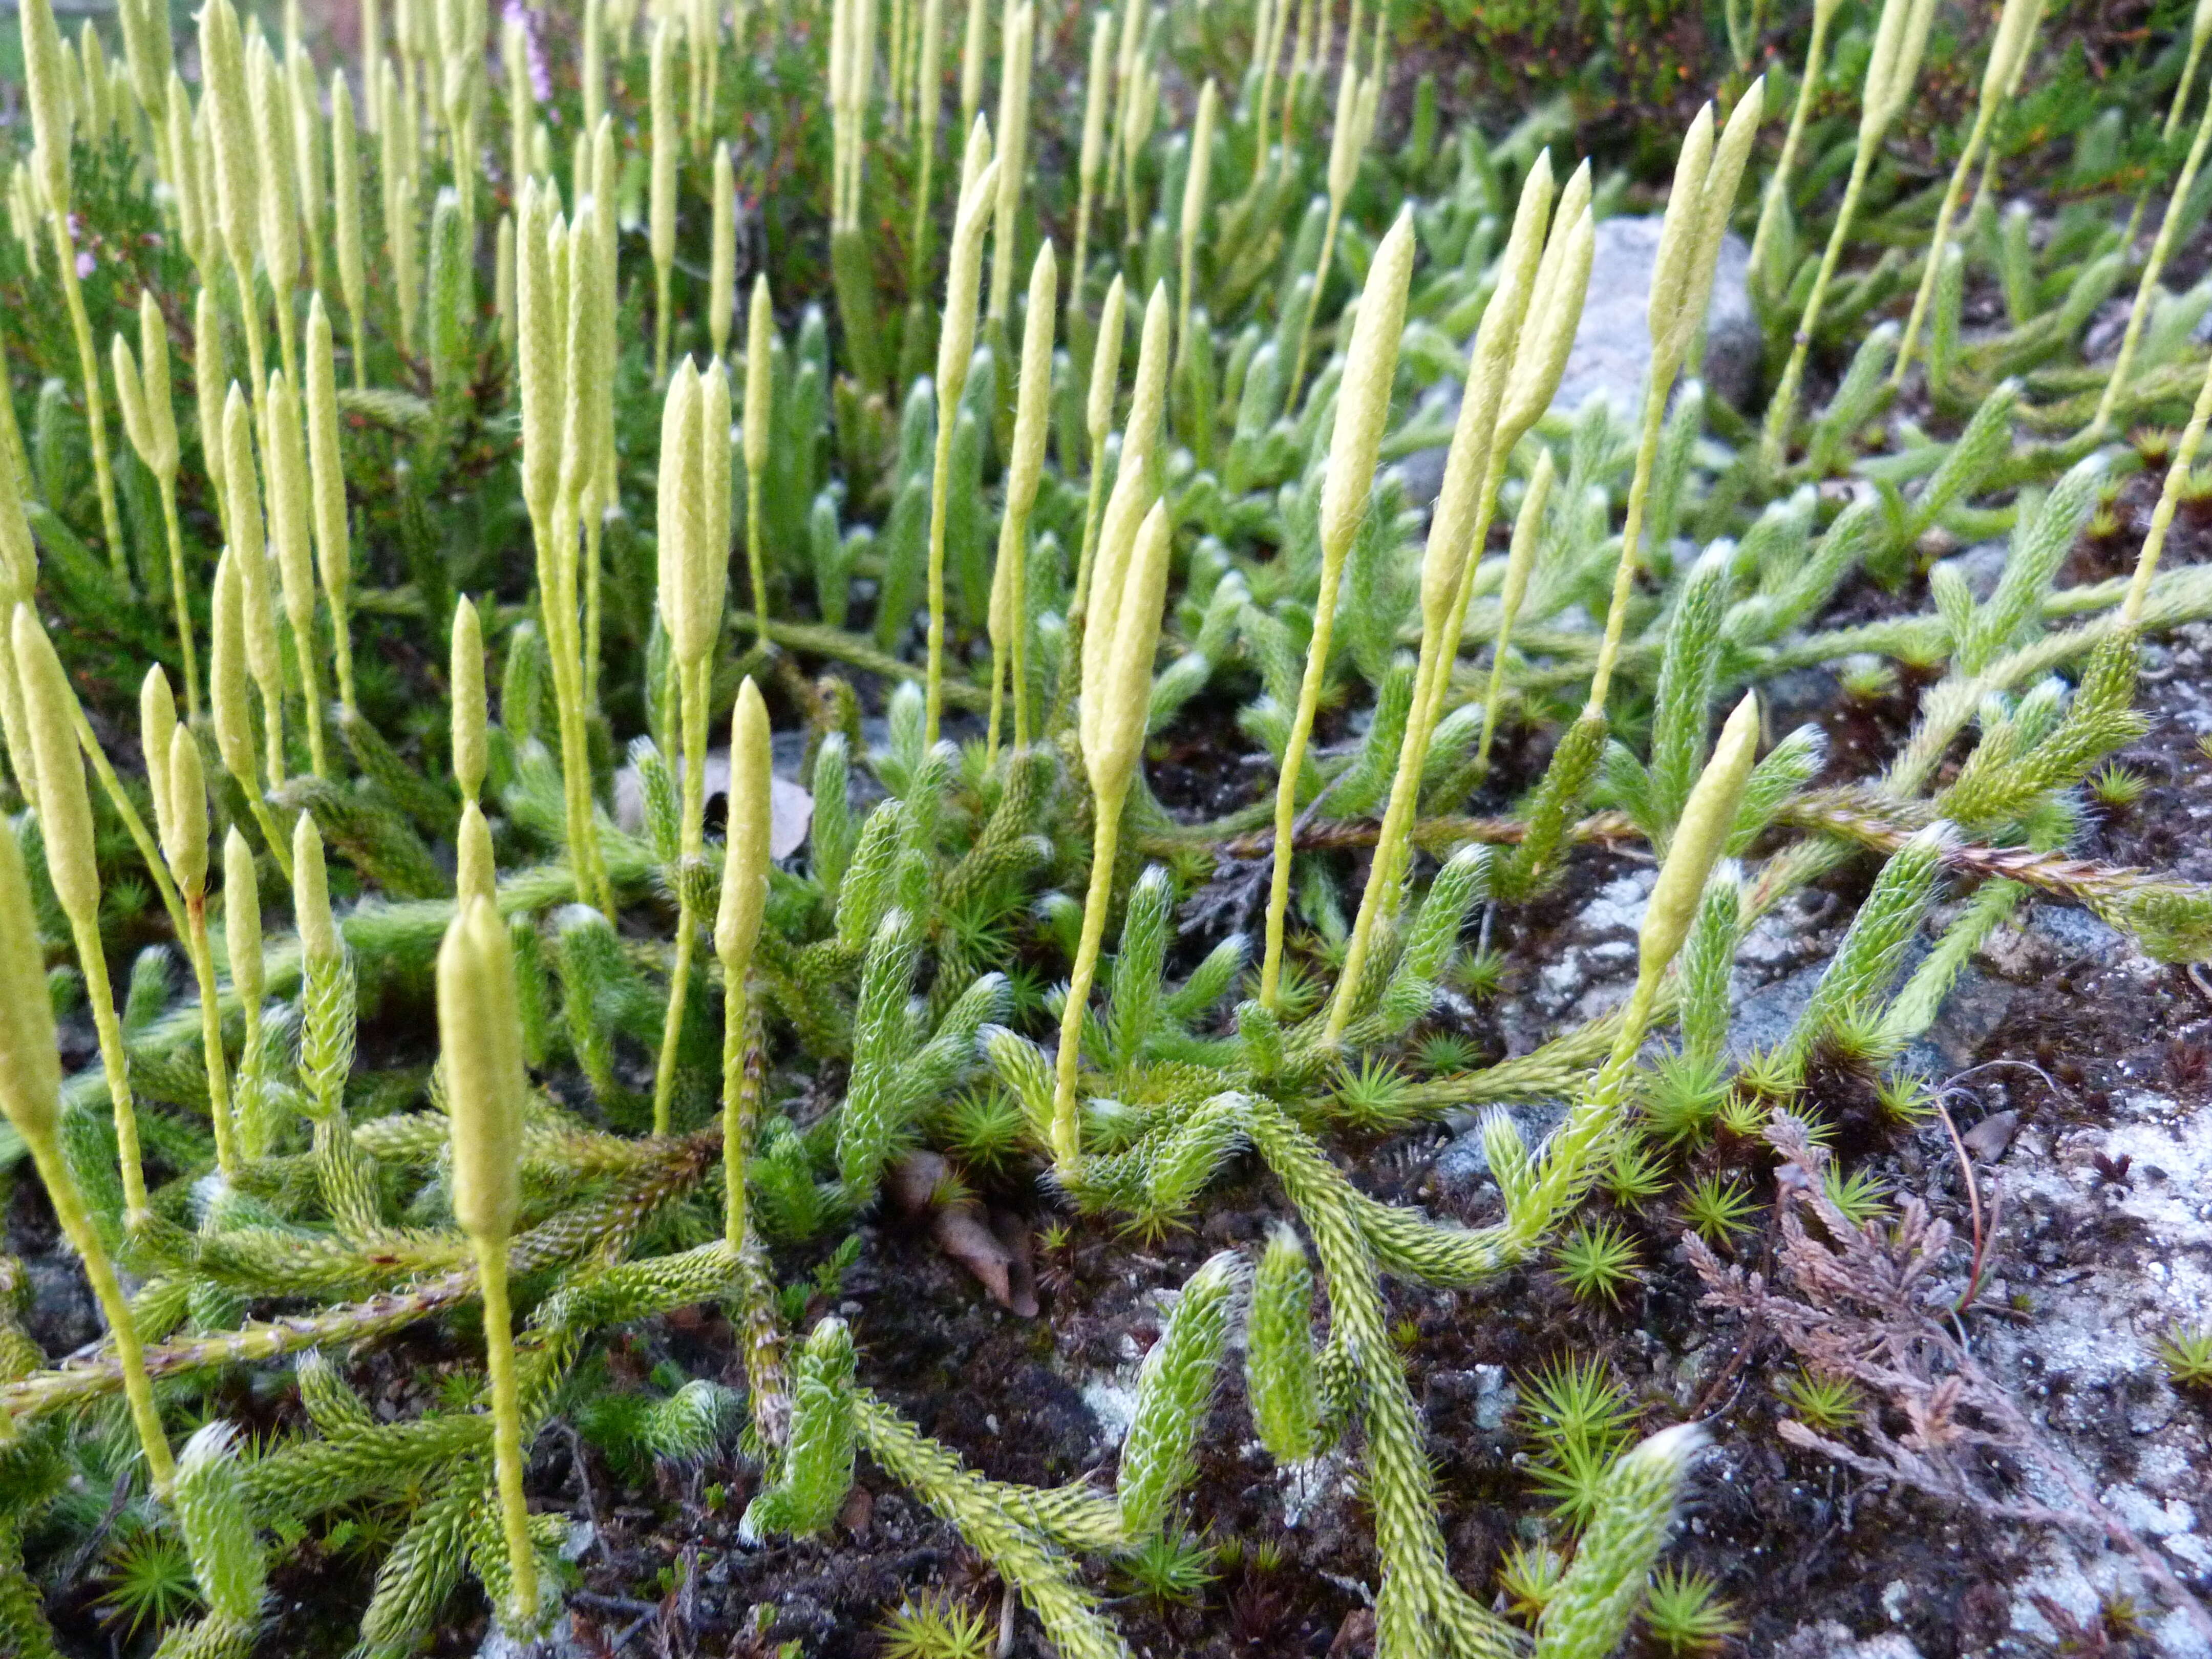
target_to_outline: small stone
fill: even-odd
[[[1610,217],[1595,225],[1595,243],[1583,311],[1553,407],[1571,415],[1593,397],[1604,397],[1623,417],[1633,417],[1650,369],[1651,351],[1648,318],[1650,292],[1662,223],[1659,216]],[[1714,394],[1741,408],[1757,386],[1764,343],[1748,295],[1749,245],[1732,232],[1722,240],[1708,307],[1702,378]]]
[[[2020,1114],[2015,1110],[2005,1110],[1992,1114],[1963,1133],[1961,1139],[1969,1153],[1984,1163],[1994,1163],[2002,1157],[2016,1133],[2020,1124]]]

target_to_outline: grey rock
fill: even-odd
[[[2002,541],[1989,541],[1974,545],[1940,561],[1932,568],[1953,570],[1965,580],[1968,591],[1978,603],[1986,602],[1993,593],[2008,560],[2008,544]]]
[[[1839,1622],[1829,1621],[1818,1626],[1802,1626],[1773,1650],[1777,1659],[1923,1659],[1918,1649],[1903,1635],[1889,1632],[1862,1639],[1855,1638],[1848,1628]]]
[[[1634,415],[1652,356],[1646,313],[1662,220],[1656,216],[1609,218],[1599,222],[1585,305],[1553,408],[1571,414],[1594,396],[1604,396],[1623,416]],[[1722,243],[1706,318],[1706,345],[1701,376],[1711,392],[1741,408],[1755,389],[1764,346],[1747,290],[1748,245],[1731,232]]]
[[[1983,1042],[2001,1024],[2017,994],[2017,988],[1970,966],[1960,972],[1927,1036],[1948,1069],[1956,1072],[1972,1065]]]
[[[1741,1060],[1752,1052],[1770,1050],[1786,1037],[1803,1013],[1827,964],[1824,962],[1811,964],[1745,995],[1737,1006],[1729,1029],[1728,1040],[1730,1059]]]
[[[534,1640],[520,1638],[508,1632],[495,1616],[477,1650],[477,1659],[587,1659],[592,1653],[604,1650],[601,1642],[587,1645],[580,1638],[571,1613],[562,1613],[550,1628]]]
[[[2087,910],[2055,904],[2039,903],[2033,908],[2027,922],[2028,931],[2050,942],[2068,960],[2106,956],[2118,949],[2124,942],[2118,932]]]
[[[1826,667],[1816,666],[1786,670],[1766,679],[1760,689],[1770,728],[1776,732],[1787,731],[1835,707],[1841,692],[1837,675]]]
[[[1652,216],[1609,218],[1596,224],[1592,268],[1582,316],[1553,408],[1571,415],[1594,396],[1604,396],[1624,418],[1634,415],[1652,355],[1646,313],[1662,219]],[[1756,389],[1764,344],[1747,290],[1749,246],[1732,231],[1722,241],[1707,316],[1707,337],[1701,375],[1709,390],[1741,409]],[[1425,508],[1439,495],[1448,452],[1441,447],[1415,452],[1394,464],[1409,506]],[[1459,404],[1458,387],[1431,392],[1429,411],[1446,420],[1455,418]]]
[[[1492,1176],[1479,1123],[1457,1136],[1438,1153],[1431,1167],[1431,1176],[1438,1189],[1448,1195],[1462,1198],[1474,1195]],[[1564,1121],[1568,1108],[1563,1101],[1526,1102],[1499,1109],[1505,1111],[1533,1151]]]
[[[1961,1135],[1962,1142],[1969,1152],[1983,1162],[1992,1163],[2001,1158],[2014,1139],[2020,1126],[2020,1113],[2008,1109],[1992,1114]]]
[[[31,1308],[24,1323],[27,1333],[48,1355],[67,1354],[100,1338],[104,1328],[95,1298],[76,1257],[59,1242],[51,1253],[24,1255],[22,1263],[32,1290]]]

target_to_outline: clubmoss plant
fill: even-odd
[[[1983,152],[1994,121],[2014,76],[2028,54],[2041,16],[2043,0],[2008,0],[2000,15],[1980,84],[1974,120],[1940,200],[1923,273],[1891,372],[1890,386],[1900,386],[1911,362],[1921,327],[1942,278],[1951,227],[1966,178]],[[2186,94],[2188,80],[2194,71],[2196,53],[2193,49],[2169,126]],[[1808,78],[1800,100],[1800,115],[1793,117],[1793,137],[1814,82]],[[1816,30],[1826,21],[1816,15]],[[2116,367],[2114,386],[2120,378]]]
[[[447,1099],[453,1120],[453,1199],[455,1218],[473,1245],[483,1298],[497,1486],[514,1598],[504,1613],[519,1629],[532,1629],[538,1622],[537,1564],[522,1486],[524,1453],[507,1293],[507,1252],[520,1202],[520,1168],[526,1086],[511,945],[494,908],[479,896],[456,915],[441,948],[438,964],[438,1002]]]
[[[114,1341],[120,1382],[149,1473],[157,1489],[167,1490],[176,1472],[152,1394],[134,1314],[121,1288],[109,1254],[64,1153],[61,1139],[61,1073],[56,1051],[52,1014],[27,874],[15,833],[0,835],[0,975],[5,975],[4,994],[0,996],[0,1109],[29,1151],[59,1223],[85,1269]]]
[[[108,447],[98,352],[79,277],[76,252],[69,224],[71,205],[71,157],[74,118],[65,53],[49,0],[32,0],[20,12],[27,97],[33,138],[33,160],[48,231],[52,237],[56,267],[76,343],[104,538],[115,578],[127,591],[131,579]]]
[[[988,741],[988,757],[995,761],[1000,728],[1000,689],[1010,676],[1014,744],[1026,749],[1030,738],[1028,657],[1027,527],[1041,479],[1044,460],[1058,280],[1052,243],[1048,239],[1041,247],[1031,272],[1021,354],[1016,415],[994,574],[988,621],[994,655],[993,688]]]
[[[75,699],[51,641],[27,605],[18,603],[12,618],[12,646],[31,751],[35,758],[35,794],[47,873],[72,933],[92,1012],[114,1119],[126,1219],[135,1226],[149,1214],[137,1117],[131,1087],[128,1054],[117,1013],[100,932],[101,884],[95,854],[94,822],[74,723]]]
[[[1861,116],[1850,174],[1826,247],[1801,311],[1790,355],[1763,422],[1759,456],[1770,473],[1779,471],[1792,431],[1806,364],[1833,275],[1845,246],[1859,201],[1883,139],[1911,97],[1933,16],[1933,0],[1883,0],[1863,85]]]
[[[96,33],[44,41],[67,94],[5,184],[9,281],[58,318],[69,253],[106,340],[133,453],[113,477],[127,549],[106,526],[70,336],[10,337],[33,403],[0,400],[0,733],[12,823],[1,1022],[9,1135],[20,1138],[83,1255],[114,1340],[48,1367],[0,1262],[0,1648],[52,1651],[39,1607],[59,1565],[80,1558],[172,1652],[240,1653],[258,1634],[261,1588],[295,1540],[362,1562],[366,1656],[414,1651],[465,1577],[520,1640],[552,1611],[564,1523],[525,1450],[550,1428],[629,1479],[713,1458],[749,1537],[829,1533],[859,1456],[951,1527],[1066,1655],[1126,1655],[1119,1609],[1093,1586],[1210,1605],[1218,1570],[1241,1591],[1276,1571],[1246,1540],[1190,1532],[1231,1348],[1261,1447],[1302,1492],[1322,1460],[1345,1466],[1374,1538],[1382,1659],[1506,1655],[1527,1643],[1462,1583],[1441,1518],[1418,1391],[1434,1347],[1382,1280],[1478,1291],[1510,1267],[1580,1262],[1592,1295],[1625,1294],[1644,1225],[1731,1239],[1747,1254],[1770,1224],[1741,1174],[1774,1110],[1811,1111],[1837,1086],[1901,1127],[1924,1091],[1893,1059],[1996,927],[2032,903],[2082,904],[2148,952],[2212,952],[2212,898],[2201,885],[2074,855],[2068,841],[2104,768],[2143,729],[2132,704],[2140,640],[2212,610],[2195,568],[2161,568],[2175,515],[2193,510],[2211,383],[2187,341],[2192,301],[2153,307],[2111,413],[2168,470],[2136,570],[2125,582],[2073,581],[2068,552],[2114,495],[2124,453],[2086,459],[2077,436],[2113,378],[2082,356],[2084,329],[2123,271],[2088,173],[2180,52],[2115,68],[2047,234],[2032,215],[1949,227],[1916,273],[1892,170],[1864,167],[1838,229],[1797,151],[1824,138],[1809,68],[1761,213],[1759,287],[1794,313],[1826,278],[1794,261],[1795,203],[1834,258],[1809,328],[1844,371],[1785,473],[1695,377],[1711,272],[1764,93],[1694,125],[1676,169],[1642,409],[1554,411],[1598,222],[1620,198],[1589,164],[1561,183],[1540,112],[1510,139],[1443,128],[1417,89],[1405,143],[1378,148],[1403,18],[1268,0],[1232,20],[1126,2],[1065,38],[971,8],[957,200],[933,182],[941,0],[843,0],[814,27],[589,0],[574,41],[466,6],[367,15],[362,64],[324,66],[218,0],[201,19],[203,97],[176,73],[148,0],[125,0],[119,68]],[[1205,1225],[1228,1177],[1267,1185],[1279,1224],[1178,1286],[1112,1491],[990,1479],[895,1413],[866,1383],[887,1362],[811,1311],[867,1290],[920,1231],[878,1225],[882,1199],[944,1159],[930,1224],[981,1258],[977,1206],[1005,1207],[1039,1175],[1056,1317],[1113,1267],[1115,1237]],[[1546,1652],[1596,1651],[1643,1602],[1653,1642],[1714,1640],[1704,1584],[1653,1563],[1684,1437],[1628,1453],[1632,1413],[1589,1354],[1566,1348],[1524,1389],[1525,1487],[1494,1506],[1550,1509],[1508,1589]],[[1518,908],[1589,848],[1655,860],[1626,1006],[1497,1060],[1465,1000],[1526,973],[1539,939]],[[1869,893],[1799,1022],[1739,1056],[1728,987],[1738,946],[1763,915],[1808,884]],[[1346,1172],[1407,1126],[1470,1121],[1499,1193],[1479,1229],[1376,1199]],[[1779,732],[1755,766],[1759,691],[1826,665],[1917,722],[1892,757]],[[489,1365],[447,1365],[420,1414],[372,1413],[348,1379],[374,1344],[451,1323]],[[631,1378],[609,1350],[611,1329],[712,1304],[680,1351],[744,1369],[740,1395],[668,1371]],[[2001,543],[2004,568],[1979,599],[1940,563],[1916,607],[1828,614],[1863,584],[1900,582],[1937,542]],[[281,1425],[242,1457],[220,1427],[195,1437],[170,1500],[152,1384],[178,1421],[221,1418],[247,1376]],[[1921,277],[1934,416],[1876,426],[1910,341],[1875,320]],[[1975,118],[1986,159],[2031,50],[2023,9],[2008,12]],[[1273,798],[1206,816],[1189,779],[1275,767]],[[1449,445],[1423,546],[1408,485],[1377,468]],[[1965,264],[1997,273],[2008,315],[1963,333]],[[100,1026],[101,1062],[64,1076],[51,1012]],[[725,822],[708,798],[708,722],[732,702]],[[500,223],[495,306],[479,317],[472,270],[479,222]],[[166,330],[193,326],[194,399],[172,409]],[[726,602],[741,459],[749,617]],[[1563,1099],[1553,1133],[1526,1141],[1499,1103]],[[1895,981],[1939,892],[1960,890],[1924,961]],[[727,353],[746,272],[742,453]],[[770,776],[772,712],[813,811]],[[1073,273],[1028,237],[1077,215]],[[143,778],[119,775],[99,740],[131,728]],[[1918,0],[1889,14],[1893,95]],[[363,222],[364,143],[380,162],[380,233]],[[121,1491],[111,1548],[83,1492]]]
[[[1324,483],[1321,519],[1322,570],[1312,639],[1280,771],[1275,808],[1275,842],[1261,989],[1261,1000],[1272,1005],[1277,1000],[1291,870],[1291,843],[1305,752],[1328,662],[1330,640],[1344,563],[1366,507],[1386,419],[1414,250],[1412,216],[1402,212],[1376,250],[1346,356]]]
[[[1613,1650],[1625,1633],[1644,1594],[1649,1572],[1671,1528],[1678,1491],[1687,1468],[1706,1443],[1705,1431],[1692,1423],[1661,1430],[1621,1456],[1602,1479],[1595,1519],[1537,1624],[1535,1653],[1565,1659],[1595,1659]]]
[[[136,356],[121,332],[114,336],[112,356],[119,408],[125,433],[160,490],[179,652],[183,659],[187,716],[195,724],[200,717],[196,636],[188,596],[185,556],[176,499],[180,448],[170,386],[170,364],[167,325],[151,290],[142,290],[139,309],[139,348]]]
[[[928,627],[925,742],[935,743],[941,717],[945,619],[945,565],[956,410],[967,381],[974,343],[981,279],[982,239],[996,210],[995,192],[999,163],[992,155],[990,131],[980,119],[969,132],[946,280],[946,297],[939,331],[936,377],[938,427],[931,477],[927,568]]]

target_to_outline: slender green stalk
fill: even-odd
[[[1287,386],[1286,408],[1297,410],[1310,347],[1312,326],[1328,283],[1344,204],[1366,144],[1373,114],[1373,88],[1357,75],[1356,27],[1347,33],[1328,167],[1328,212],[1315,270],[1314,286],[1299,325],[1297,343]]]
[[[1863,187],[1887,132],[1912,92],[1932,15],[1934,0],[1884,0],[1863,84],[1862,112],[1852,166],[1844,196],[1810,293],[1793,337],[1793,349],[1767,412],[1761,439],[1760,461],[1769,474],[1778,471],[1784,459],[1809,351],[1830,284],[1849,235]]]
[[[942,93],[941,50],[943,32],[942,0],[924,0],[916,90],[919,155],[915,172],[914,201],[909,241],[908,290],[918,294],[925,283],[928,254],[928,232],[933,222],[932,197]]]
[[[187,940],[201,1010],[203,1059],[209,1089],[218,1169],[228,1176],[235,1176],[237,1166],[236,1137],[211,940],[207,929],[204,896],[195,896],[187,902],[191,926]]]
[[[1513,628],[1540,542],[1543,514],[1556,474],[1555,464],[1548,449],[1542,453],[1522,498],[1501,588],[1499,623],[1493,645],[1492,670],[1485,696],[1484,719],[1474,756],[1475,775],[1485,775],[1501,704],[1508,650]]]
[[[64,1159],[58,1140],[49,1137],[28,1142],[33,1160],[62,1230],[80,1261],[110,1329],[131,1418],[146,1460],[155,1497],[166,1500],[175,1476],[175,1467],[147,1375],[143,1347],[131,1310],[108,1254]]]
[[[1843,252],[1863,186],[1875,155],[1874,147],[1863,144],[1856,153],[1841,204],[1805,307],[1793,336],[1792,350],[1768,409],[1762,429],[1760,459],[1770,473],[1778,471],[1784,463],[1810,347],[1830,283]]]
[[[1111,12],[1100,10],[1094,18],[1078,162],[1078,205],[1070,281],[1069,308],[1072,319],[1083,313],[1089,238],[1103,149],[1108,85],[1111,78],[1113,37]]]
[[[1528,168],[1495,289],[1472,349],[1462,404],[1423,560],[1421,580],[1422,640],[1413,693],[1381,835],[1325,1030],[1326,1042],[1340,1042],[1360,994],[1376,929],[1396,913],[1424,769],[1460,637],[1452,618],[1471,586],[1470,569],[1486,538],[1510,450],[1553,394],[1579,316],[1595,237],[1588,212],[1589,169],[1578,169],[1563,198],[1547,244],[1545,231],[1553,201],[1547,151]],[[1551,466],[1547,451],[1522,512],[1526,521],[1540,518]]]
[[[97,351],[77,273],[76,250],[70,236],[65,212],[58,204],[51,220],[58,265],[84,386],[85,410],[104,537],[114,576],[127,592],[134,587],[121,526],[109,449]]]
[[[1406,209],[1377,246],[1358,307],[1338,398],[1321,513],[1322,562],[1311,638],[1298,700],[1283,757],[1275,808],[1275,840],[1261,989],[1261,1000],[1273,1011],[1278,1004],[1299,782],[1328,659],[1342,569],[1367,506],[1395,368],[1414,248],[1410,209]]]
[[[2009,0],[2001,17],[1982,82],[1975,120],[1941,200],[1922,278],[1900,342],[1890,382],[1893,387],[1900,386],[1911,361],[1920,329],[1934,296],[1952,223],[1967,177],[1981,153],[2019,59],[2026,56],[2040,11],[2040,0]]]
[[[1816,0],[1802,79],[1779,157],[1762,198],[1762,205],[1750,252],[1748,268],[1754,280],[1764,280],[1772,241],[1787,207],[1788,191],[1796,155],[1823,71],[1827,31],[1841,0]]]
[[[944,572],[951,453],[960,399],[964,387],[975,338],[981,279],[981,241],[994,213],[999,160],[991,157],[989,131],[980,116],[970,133],[946,283],[946,300],[940,324],[936,386],[937,410],[927,568],[927,623],[925,742],[934,744],[939,733],[942,708],[945,608]]]
[[[2212,38],[2212,5],[2199,0],[2193,16],[2189,48],[2160,133],[2160,145],[2169,143],[2178,131],[2192,93],[2196,73],[2208,40]],[[2132,249],[2149,198],[2150,187],[2148,182],[2136,198],[2121,243],[2122,249]]]
[[[2170,196],[2168,206],[2139,280],[2119,349],[2094,416],[2082,435],[2091,441],[2109,434],[2115,407],[2127,386],[2153,298],[2160,292],[2159,279],[2172,252],[2177,227],[2212,137],[2212,100],[2209,100],[2186,159]]]
[[[653,1133],[664,1136],[672,1133],[673,1089],[678,1048],[686,1007],[696,929],[691,869],[703,850],[703,790],[708,720],[706,704],[710,663],[678,665],[684,751],[680,817],[683,842],[677,878],[679,912],[662,1041],[656,1071],[653,1100]]]
[[[1087,884],[1082,927],[1063,1010],[1056,1065],[1056,1102],[1053,1138],[1055,1159],[1065,1163],[1077,1157],[1080,1146],[1075,1098],[1082,1032],[1110,903],[1123,799],[1095,797],[1091,871]]]
[[[2119,611],[2121,628],[2132,631],[2137,625],[2184,489],[2190,479],[2208,424],[2212,419],[2212,364],[2208,364],[2207,373],[2188,421],[2169,459],[2164,483]]]
[[[1605,628],[1585,706],[1585,714],[1601,714],[1620,646],[1639,561],[1639,546],[1652,470],[1656,458],[1666,410],[1666,391],[1662,387],[1647,390],[1634,469],[1624,516],[1621,546]]]
[[[487,1240],[475,1242],[494,1426],[495,1477],[513,1583],[512,1615],[526,1629],[534,1623],[538,1598],[536,1556],[529,1534],[527,1504],[522,1484],[526,1462],[522,1444],[505,1242]]]
[[[173,601],[180,647],[188,720],[197,725],[200,712],[198,645],[186,596],[187,581],[174,471],[158,479],[164,519],[164,527],[170,568]]]

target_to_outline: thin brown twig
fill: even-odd
[[[1978,1187],[1972,1164],[1958,1129],[1939,1092],[1934,1098],[1934,1106],[1942,1122],[1959,1163],[1966,1185],[1972,1231],[1972,1248],[1968,1282],[1950,1311],[1954,1318],[1960,1316],[1976,1297],[1984,1270],[1986,1243]]]

